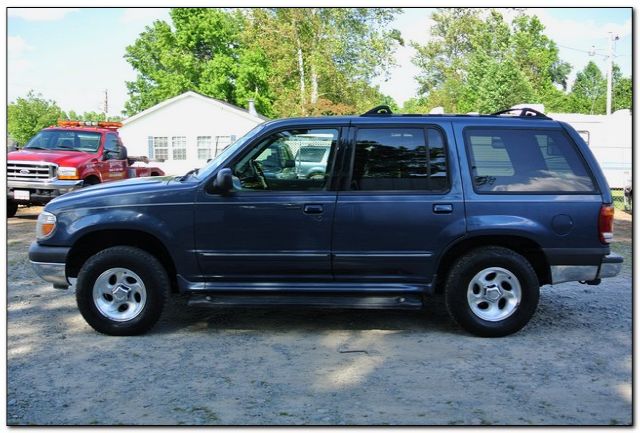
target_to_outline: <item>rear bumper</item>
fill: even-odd
[[[556,284],[564,282],[575,281],[581,281],[590,282],[597,281],[603,278],[608,278],[617,276],[621,270],[623,259],[620,255],[610,253],[602,258],[600,264],[596,265],[554,265],[550,266],[552,280],[552,284]]]
[[[29,248],[29,259],[32,266],[37,275],[44,280],[53,284],[54,288],[67,289],[70,285],[66,275],[66,258],[70,248],[68,247],[55,247],[43,246],[34,241]]]

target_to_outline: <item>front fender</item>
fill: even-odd
[[[90,176],[96,176],[99,180],[100,178],[100,182],[103,182],[102,176],[100,172],[91,168],[89,169],[83,169],[80,175],[81,179],[84,180]]]
[[[64,244],[73,245],[77,240],[91,232],[109,230],[131,230],[144,232],[157,238],[166,245],[176,243],[176,227],[170,226],[168,220],[135,208],[113,208],[106,212],[102,209],[90,209],[79,211],[62,212],[58,216],[58,227],[55,232],[64,233]],[[54,236],[49,243],[55,243],[58,239]]]

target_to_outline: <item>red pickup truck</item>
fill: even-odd
[[[136,177],[165,175],[158,167],[132,166],[137,160],[147,162],[145,157],[128,157],[126,149],[119,137],[117,129],[122,125],[118,122],[97,122],[59,121],[58,125],[43,129],[30,140],[21,150],[7,153],[7,214],[9,218],[15,215],[19,204],[28,205],[43,205],[61,194],[89,185]]]

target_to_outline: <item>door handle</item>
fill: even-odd
[[[453,205],[448,203],[443,203],[439,204],[434,204],[433,207],[433,212],[437,214],[445,214],[452,213],[453,211]]]
[[[321,214],[323,211],[323,205],[319,204],[306,204],[303,209],[304,213],[309,214]]]

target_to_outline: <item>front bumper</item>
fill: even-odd
[[[604,257],[599,265],[554,265],[550,266],[552,280],[552,284],[556,284],[564,282],[575,281],[593,282],[597,283],[600,279],[614,277],[620,273],[622,267],[623,257],[614,253],[610,253]]]
[[[30,181],[7,180],[7,194],[8,198],[24,204],[34,203],[41,204],[45,204],[54,198],[65,193],[81,188],[85,182],[81,180],[61,180],[56,179],[42,182]],[[15,199],[14,190],[28,190],[30,194],[29,200],[25,200]]]
[[[37,275],[44,280],[53,284],[54,288],[67,289],[70,285],[66,273],[66,258],[70,248],[68,247],[55,247],[43,246],[34,241],[29,248],[29,259],[31,264]]]

